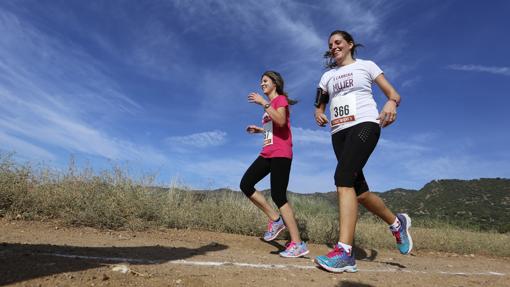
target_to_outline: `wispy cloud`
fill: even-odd
[[[430,150],[429,146],[425,143],[419,142],[412,140],[389,140],[384,138],[380,138],[378,144],[382,148],[386,150],[391,153],[398,151],[399,155],[406,154],[415,154],[420,152],[424,152]]]
[[[299,127],[293,127],[292,130],[293,142],[299,144],[321,144],[319,145],[327,144],[331,144],[331,136],[330,132],[323,130],[318,130],[307,129]]]
[[[164,141],[172,147],[184,149],[189,147],[196,148],[204,148],[223,145],[226,142],[227,134],[226,132],[218,130],[211,131],[198,133],[182,136],[175,136],[169,137]]]
[[[2,149],[7,152],[16,150],[21,157],[29,160],[34,158],[48,160],[55,160],[57,157],[50,152],[44,149],[22,139],[5,133],[0,130],[0,141],[2,144]]]
[[[453,64],[446,67],[448,68],[448,69],[461,71],[478,72],[482,72],[486,73],[497,74],[506,76],[510,76],[510,67],[496,67],[492,66],[472,65],[467,65]]]
[[[406,79],[401,83],[401,87],[404,88],[409,88],[414,86],[418,83],[422,81],[422,77],[420,76],[416,76],[408,79]]]
[[[358,1],[341,1],[341,4],[337,1],[328,1],[327,9],[322,9],[339,18],[344,23],[341,23],[344,28],[338,28],[340,29],[349,31],[356,35],[368,38],[371,37],[381,37],[377,34],[381,27],[383,18],[386,16],[391,9],[381,9],[380,5],[386,5],[389,3],[382,1],[375,1],[367,2],[366,5]],[[351,15],[357,15],[354,17]]]
[[[8,116],[12,113],[5,113],[5,117],[0,116],[0,128],[36,141],[65,149],[71,152],[80,152],[88,154],[95,155],[110,159],[143,160],[150,162],[162,163],[166,161],[165,156],[149,146],[139,146],[133,143],[121,139],[113,138],[101,131],[93,128],[84,123],[80,120],[64,116],[57,111],[52,110],[52,107],[20,101],[22,103],[17,103],[2,95],[0,97],[8,106],[15,109],[14,116]],[[21,152],[20,147],[13,146],[17,152]]]
[[[21,136],[26,139],[64,149],[70,152],[81,152],[110,159],[123,159],[152,160],[160,163],[166,161],[165,156],[149,146],[141,146],[126,140],[109,135],[104,128],[116,117],[131,116],[141,113],[143,108],[122,91],[117,84],[108,74],[108,68],[70,41],[57,35],[51,35],[42,30],[31,25],[29,20],[19,18],[7,11],[0,11],[0,97],[2,101],[0,108],[0,130],[11,135],[10,141]],[[41,154],[45,153],[32,147],[32,151]],[[5,136],[1,141],[8,141]]]
[[[225,49],[233,54],[245,53],[251,57],[256,57],[256,61],[264,65],[263,69],[275,69],[281,72],[286,82],[286,88],[295,99],[308,99],[309,94],[305,92],[317,84],[323,65],[323,53],[327,48],[327,37],[331,31],[322,29],[314,20],[318,14],[339,25],[330,29],[345,29],[353,32],[357,38],[369,39],[376,44],[383,29],[383,21],[388,15],[392,9],[383,1],[372,1],[366,5],[357,1],[320,1],[311,5],[298,1],[272,1],[268,0],[230,1],[207,0],[205,1],[173,1],[168,3],[170,9],[180,11],[176,18],[179,24],[186,28],[180,34],[210,41],[223,41]],[[251,75],[252,71],[243,70],[244,66],[238,62],[230,62],[228,60],[215,66],[222,66],[215,71],[201,66],[191,77],[195,78],[199,75],[201,93],[208,96],[203,98],[203,102],[211,102],[202,106],[222,110],[224,106],[215,98],[234,99],[244,87],[249,86],[248,79],[257,79]],[[399,41],[392,41],[380,46],[397,53],[393,47]],[[224,113],[205,113],[200,111],[204,118],[221,117]],[[186,46],[186,37],[180,37],[181,45]],[[189,61],[190,65],[200,65]],[[223,57],[223,59],[231,59],[234,57]],[[277,46],[273,39],[277,39]],[[252,59],[246,59],[247,63]]]
[[[173,3],[183,14],[183,22],[186,17],[189,25],[186,26],[188,31],[197,31],[203,29],[227,36],[229,34],[235,34],[241,36],[241,40],[245,42],[250,42],[254,46],[253,38],[268,38],[260,31],[265,31],[270,34],[278,34],[292,42],[301,44],[299,49],[311,47],[316,47],[322,44],[323,40],[318,35],[308,18],[309,15],[307,7],[295,3],[291,1],[283,2],[250,0],[241,2],[235,1],[224,1],[210,0],[208,1],[193,2],[183,1],[174,1]],[[297,13],[301,17],[294,17]]]
[[[201,182],[200,187],[211,188],[203,185],[210,185],[230,188],[235,190],[239,190],[239,183],[245,170],[247,169],[250,163],[237,158],[236,159],[228,158],[211,158],[209,159],[202,159],[191,162],[189,161],[184,163],[181,168],[186,171],[196,179],[200,179],[200,181],[195,180],[195,183]]]

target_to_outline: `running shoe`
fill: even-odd
[[[268,226],[268,230],[265,232],[263,237],[265,241],[271,241],[277,237],[280,232],[286,228],[286,227],[282,218],[280,216],[279,220],[275,221],[269,220]]]
[[[308,247],[307,246],[305,242],[303,242],[299,243],[291,242],[286,245],[286,249],[278,254],[283,257],[290,258],[295,258],[303,256],[309,253]]]
[[[327,255],[323,256],[318,256],[315,258],[315,262],[327,271],[340,273],[343,272],[358,272],[353,251],[349,254],[340,246],[337,244],[332,251],[330,251]]]
[[[396,215],[400,222],[400,228],[396,231],[391,231],[396,239],[396,243],[397,247],[401,254],[406,255],[410,253],[413,247],[413,243],[412,238],[409,232],[409,228],[411,227],[411,219],[406,213],[400,213]]]

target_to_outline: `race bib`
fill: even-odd
[[[345,96],[337,96],[332,99],[330,107],[331,123],[332,127],[351,122],[356,120],[356,94],[350,94]]]
[[[264,137],[263,146],[265,146],[273,144],[273,124],[272,120],[267,122],[263,124],[264,133]]]

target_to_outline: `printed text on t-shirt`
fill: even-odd
[[[346,73],[348,74],[343,74],[335,77],[331,80],[333,80],[333,89],[334,93],[338,93],[347,88],[349,88],[353,86],[353,74],[351,73]]]

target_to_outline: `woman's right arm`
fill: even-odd
[[[318,107],[315,108],[315,118],[316,122],[319,126],[324,127],[328,122],[327,116],[324,114],[326,105],[325,103],[321,103]]]
[[[401,98],[399,94],[384,76],[385,75],[381,74],[375,78],[375,82],[380,88],[386,96],[388,100],[382,109],[378,118],[382,127],[385,127],[395,122],[397,113],[397,108],[400,102]]]
[[[321,79],[321,81],[317,90],[316,96],[314,104],[315,108],[315,112],[314,114],[316,122],[320,127],[325,127],[328,122],[327,116],[324,114],[326,106],[329,101],[329,95],[326,89],[326,88],[323,89],[322,87],[326,87],[326,84],[323,83],[324,78],[324,74]]]

